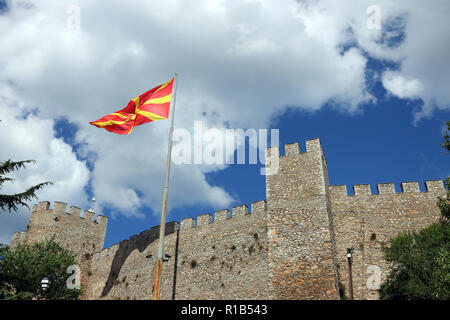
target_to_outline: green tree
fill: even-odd
[[[19,208],[19,206],[25,206],[28,208],[30,207],[24,202],[36,198],[37,200],[36,192],[44,187],[44,186],[54,184],[51,182],[44,182],[29,188],[25,191],[21,193],[10,195],[0,194],[0,210],[17,211]],[[4,175],[16,170],[21,168],[25,168],[25,164],[30,163],[35,163],[35,160],[27,160],[16,162],[10,160],[5,161],[7,162],[0,163],[0,190],[4,182],[14,182],[14,179],[6,177]]]
[[[444,140],[441,145],[441,146],[449,151],[450,151],[450,135],[449,137],[450,129],[450,121],[446,121],[447,131],[445,135],[444,136]]]
[[[447,177],[444,181],[445,184],[447,188],[447,192],[445,197],[440,197],[438,198],[438,202],[437,204],[440,209],[443,220],[444,219],[450,222],[450,177]],[[447,121],[446,124],[447,128],[447,132],[444,136],[444,140],[441,144],[442,147],[449,151],[450,151],[450,135],[449,137],[450,129],[450,121]]]
[[[391,299],[396,297],[404,299],[450,299],[450,224],[445,221],[441,221],[426,228],[418,232],[406,232],[401,234],[390,241],[391,246],[384,249],[385,257],[388,262],[392,263],[391,272],[386,281],[381,287],[380,296],[381,299]]]
[[[450,177],[447,177],[444,181],[445,186],[446,184],[447,189],[446,196],[442,197],[438,197],[438,201],[437,204],[441,212],[441,215],[442,219],[450,223]]]
[[[0,247],[0,299],[47,299],[70,300],[77,299],[82,292],[81,289],[71,289],[67,288],[66,281],[70,275],[66,273],[68,267],[75,264],[75,255],[70,251],[62,247],[53,238],[30,245],[22,242],[12,249],[6,246]],[[51,281],[50,288],[46,291],[41,290],[41,281],[44,277],[48,277]]]

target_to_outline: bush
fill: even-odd
[[[0,299],[77,299],[82,292],[81,290],[73,289],[68,289],[65,282],[69,276],[66,272],[68,267],[75,264],[75,256],[68,250],[62,247],[52,238],[42,242],[37,242],[31,245],[24,243],[19,244],[12,250],[4,246],[0,250]],[[51,281],[50,289],[45,292],[41,290],[41,280],[45,277],[49,277]]]
[[[450,224],[445,221],[441,221],[426,228],[418,232],[409,232],[403,233],[395,238],[391,239],[391,246],[384,249],[385,257],[388,262],[392,263],[392,267],[391,272],[386,281],[381,287],[380,294],[380,299],[407,299],[405,300],[418,299],[441,300],[450,299]]]

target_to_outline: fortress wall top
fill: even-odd
[[[195,228],[196,220],[193,218],[189,218],[181,220],[181,229]]]
[[[248,209],[247,205],[242,205],[240,206],[236,206],[232,208],[232,215],[233,217],[244,216],[248,214]]]
[[[402,182],[401,185],[402,192],[420,192],[420,190],[418,182]]]
[[[222,210],[215,212],[214,217],[214,221],[222,221],[226,220],[230,218],[230,213],[228,209],[223,209],[225,210]]]
[[[435,192],[440,193],[445,192],[445,188],[442,180],[428,180],[430,181],[425,181],[426,190],[429,192]]]
[[[329,188],[330,196],[334,198],[344,197],[348,195],[347,188],[347,186],[345,185],[338,185],[334,186],[331,185],[327,188]]]
[[[40,201],[37,206],[38,207],[32,207],[37,209],[33,211],[40,210],[46,210],[50,208],[50,202],[46,201]]]
[[[319,138],[315,138],[317,139],[306,140],[306,152],[318,152],[323,154],[323,149],[322,151],[321,143]]]
[[[96,220],[93,222],[103,225],[107,225],[108,219],[109,218],[103,215],[97,215]]]
[[[67,203],[62,202],[58,201],[55,201],[54,204],[54,206],[53,210],[57,212],[66,212],[67,204]]]
[[[267,203],[265,200],[261,200],[261,201],[252,202],[251,205],[251,214],[265,214],[267,209]]]
[[[14,232],[12,235],[10,243],[10,248],[14,248],[16,246],[20,243],[22,243],[26,241],[26,231],[24,232]]]
[[[348,194],[347,187],[346,185],[338,185],[336,186],[332,185],[328,186],[328,190],[333,198],[354,197],[364,197],[368,196],[389,195],[395,195],[400,196],[404,194],[417,193],[423,194],[430,193],[438,195],[445,193],[445,188],[442,180],[435,180],[431,181],[425,181],[426,191],[421,193],[418,181],[401,182],[401,192],[396,192],[394,183],[381,183],[377,184],[377,189],[378,193],[372,193],[371,188],[369,184],[358,184],[353,186],[354,195]]]
[[[75,217],[80,217],[81,215],[81,213],[82,209],[74,206],[71,206],[69,210],[69,214]]]
[[[377,184],[377,188],[378,192],[380,195],[385,194],[394,194],[396,193],[394,184],[392,183],[384,183],[380,184]]]
[[[65,247],[75,252],[83,254],[89,254],[101,249],[103,246],[108,218],[99,214],[94,222],[95,213],[90,211],[85,211],[81,217],[82,210],[77,207],[71,206],[67,212],[67,204],[59,201],[55,201],[52,209],[49,201],[42,201],[33,206],[26,235],[26,241],[31,243],[48,239],[54,234],[56,239]]]
[[[251,211],[249,214],[247,205],[242,205],[233,207],[231,215],[229,209],[224,209],[214,212],[214,221],[212,215],[208,213],[200,215],[195,219],[191,218],[182,219],[180,225],[180,229],[184,230],[197,227],[203,227],[203,226],[218,222],[230,221],[234,221],[233,218],[243,217],[251,215],[253,216],[258,215],[264,216],[266,213],[266,203],[266,200],[256,201],[251,204]]]
[[[160,226],[159,225],[143,231],[138,234],[132,235],[129,239],[125,239],[119,242],[119,243],[103,249],[93,254],[94,260],[98,260],[116,254],[119,249],[124,250],[127,248],[131,250],[134,248],[139,248],[140,251],[144,250],[149,244],[154,242],[159,239]],[[171,235],[175,232],[180,229],[180,225],[175,221],[167,222],[165,228],[165,236]]]
[[[300,153],[300,147],[298,143],[290,143],[285,145],[285,155],[298,154]]]
[[[306,152],[301,152],[300,144],[296,142],[292,143],[288,143],[284,145],[285,154],[281,156],[279,150],[280,150],[279,146],[267,147],[266,150],[266,160],[271,157],[277,157],[282,158],[286,156],[302,154],[303,153],[319,153],[323,155],[323,151],[319,137],[314,139],[306,140]]]
[[[327,167],[321,144],[320,139],[316,139],[306,140],[306,152],[300,152],[300,147],[298,143],[291,143],[284,145],[285,155],[280,155],[278,146],[266,148],[266,200],[270,203],[269,207],[275,203],[281,203],[287,200],[294,200],[300,198],[304,201],[314,201],[315,197],[324,197],[326,192],[325,187],[328,183]]]
[[[95,213],[92,211],[85,210],[83,214],[83,218],[88,221],[90,222],[94,222]],[[102,221],[103,224],[106,221]]]
[[[370,195],[371,193],[370,185],[368,184],[359,184],[353,186],[354,194],[355,196],[364,195]]]
[[[37,204],[33,206],[32,215],[44,215],[54,220],[58,218],[57,220],[62,219],[77,219],[76,222],[83,221],[105,225],[106,226],[108,219],[105,215],[98,215],[95,221],[94,219],[95,214],[91,211],[84,211],[83,217],[81,215],[82,209],[74,206],[70,206],[69,212],[66,212],[67,208],[67,203],[56,201],[55,200],[53,209],[50,209],[50,202],[46,201],[42,201]]]
[[[197,217],[197,226],[201,226],[209,224],[212,222],[212,218],[211,214],[204,214]]]

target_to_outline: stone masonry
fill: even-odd
[[[266,199],[252,203],[250,209],[245,205],[206,214],[176,222],[167,222],[165,230],[165,253],[160,294],[163,299],[339,299],[339,281],[348,288],[347,247],[353,250],[352,278],[355,299],[377,299],[378,275],[382,282],[389,272],[389,267],[383,259],[382,247],[389,245],[389,239],[406,230],[417,230],[438,221],[437,197],[445,194],[443,181],[425,181],[426,192],[420,192],[418,182],[402,182],[402,192],[397,193],[393,184],[388,183],[378,184],[378,193],[372,194],[369,185],[354,185],[354,195],[348,195],[346,186],[329,186],[327,165],[319,139],[306,140],[306,152],[301,152],[298,143],[286,144],[284,156],[279,156],[279,169],[277,174],[266,176]],[[26,232],[13,233],[10,246],[24,241],[30,243],[54,236],[62,245],[76,253],[81,268],[83,299],[151,299],[156,255],[159,235],[159,226],[154,227],[108,248],[103,247],[108,218],[86,210],[81,217],[81,209],[72,206],[67,213],[65,203],[55,202],[51,210],[49,202],[41,202],[33,207]],[[268,148],[265,155],[279,154],[278,148]]]

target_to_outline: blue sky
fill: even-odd
[[[418,181],[423,192],[425,180],[443,179],[450,174],[449,157],[441,147],[445,121],[450,119],[449,39],[450,32],[446,18],[450,12],[450,5],[445,1],[438,1],[432,6],[415,1],[393,3],[382,0],[378,5],[381,13],[378,29],[366,9],[373,4],[368,1],[314,1],[260,2],[255,0],[238,2],[202,1],[202,5],[187,7],[178,0],[153,2],[137,1],[126,6],[120,1],[109,1],[107,7],[87,1],[79,1],[75,5],[68,1],[0,2],[0,29],[7,31],[0,41],[0,133],[3,138],[0,145],[7,159],[36,159],[38,164],[14,176],[16,183],[5,187],[4,192],[12,193],[44,180],[55,181],[55,186],[39,193],[39,201],[62,201],[88,210],[90,199],[95,196],[97,212],[109,217],[105,248],[159,223],[169,121],[159,121],[138,127],[128,136],[119,136],[91,126],[87,123],[124,107],[130,99],[167,80],[177,71],[180,75],[175,126],[193,132],[193,121],[201,121],[209,128],[278,129],[282,155],[284,143],[298,142],[304,152],[306,139],[320,138],[328,165],[330,185],[346,185],[351,194],[353,184],[371,184],[372,192],[376,194],[376,183],[394,182],[398,193],[402,181]],[[175,221],[243,204],[265,199],[265,177],[260,174],[261,165],[172,165],[168,221]],[[25,229],[29,214],[25,209],[15,214],[7,213],[0,215],[0,242],[8,242],[12,232]],[[103,13],[100,17],[94,13],[101,9]]]

